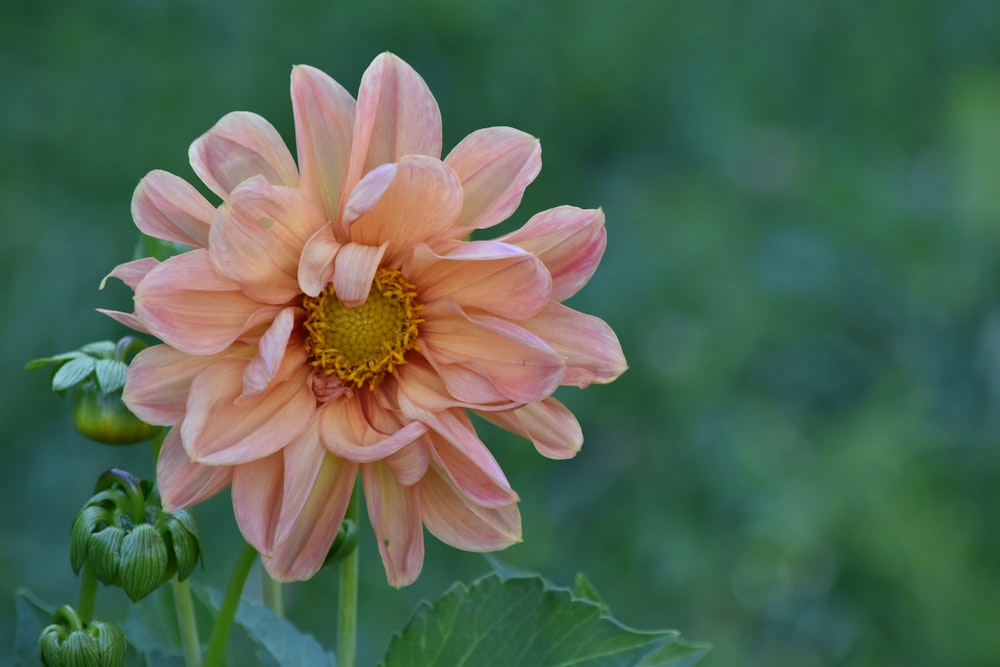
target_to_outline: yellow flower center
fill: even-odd
[[[372,389],[397,367],[406,363],[406,353],[415,346],[423,306],[416,299],[415,287],[396,269],[379,268],[366,302],[351,309],[338,301],[332,283],[316,297],[305,296],[302,303],[308,315],[304,325],[308,335],[305,345],[313,366],[323,369],[327,375],[335,374],[345,383],[360,388],[366,384]]]

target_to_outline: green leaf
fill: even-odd
[[[104,394],[109,394],[122,388],[125,384],[127,369],[127,364],[121,361],[114,359],[101,359],[96,361],[95,368],[98,385]]]
[[[234,624],[241,628],[258,647],[258,658],[261,664],[276,665],[283,667],[296,667],[302,665],[320,667],[336,665],[334,656],[325,650],[314,637],[299,630],[287,620],[278,617],[266,606],[244,600],[240,600]],[[191,588],[195,595],[216,611],[220,607],[223,596],[221,591],[192,584]]]
[[[576,597],[592,602],[600,606],[605,613],[610,613],[610,609],[603,600],[590,580],[582,572],[578,572],[575,579],[572,591]]]
[[[88,356],[80,356],[69,361],[60,367],[53,377],[52,386],[53,391],[63,391],[85,379],[95,368],[96,360]]]
[[[97,341],[89,343],[80,348],[80,351],[97,358],[110,358],[116,353],[116,343],[113,341]]]
[[[553,587],[537,576],[505,578],[493,573],[468,586],[457,584],[434,604],[422,603],[401,633],[393,636],[383,667],[500,667],[508,665],[523,667],[627,667],[687,667],[696,663],[709,647],[683,643],[675,630],[641,631],[625,626],[607,615],[602,605],[575,597],[568,589]]]
[[[33,370],[55,363],[61,363],[79,357],[85,356],[82,352],[78,351],[64,353],[58,354],[51,357],[35,359],[27,363],[24,370]]]
[[[20,588],[16,591],[15,608],[16,615],[14,645],[14,664],[33,665],[39,664],[39,650],[38,643],[42,630],[52,622],[53,608],[42,602],[26,589]]]

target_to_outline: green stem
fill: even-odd
[[[356,546],[341,564],[340,591],[338,620],[337,667],[354,667],[356,660],[356,640],[358,601],[359,547]],[[360,487],[356,484],[344,518],[353,520],[357,525]]]
[[[205,667],[221,667],[224,659],[226,646],[237,609],[248,574],[257,556],[257,552],[251,545],[247,544],[241,553],[229,581],[214,625],[204,663]]]
[[[263,597],[265,605],[279,618],[284,618],[284,608],[283,587],[282,583],[274,579],[267,573],[266,569],[261,568],[262,580]]]
[[[88,560],[84,565],[81,581],[81,587],[76,611],[82,623],[86,625],[90,623],[93,617],[95,606],[98,580],[94,570]]]
[[[184,651],[186,667],[201,667],[200,641],[189,584],[186,580],[182,582],[175,577],[171,581],[182,646]]]

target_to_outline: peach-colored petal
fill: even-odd
[[[423,423],[413,421],[390,432],[380,431],[373,427],[362,409],[360,400],[340,400],[325,404],[319,410],[320,435],[324,444],[330,452],[342,458],[361,463],[376,461],[394,453],[425,433],[427,428]]]
[[[302,310],[296,307],[287,307],[280,312],[260,339],[257,353],[246,367],[243,377],[243,390],[238,400],[243,400],[247,397],[259,394],[267,389],[275,379],[286,353],[294,328],[297,316]],[[305,363],[305,353],[302,349],[301,361]]]
[[[421,344],[427,356],[440,363],[458,363],[481,374],[490,381],[500,394],[513,401],[528,403],[537,401],[550,395],[559,384],[565,370],[565,365],[557,353],[540,338],[508,321],[485,315],[467,315],[456,306],[443,302],[426,306],[423,313],[426,320],[421,326]]]
[[[541,150],[539,141],[530,135],[510,127],[493,127],[476,131],[466,137],[450,152],[445,161],[456,173],[462,183],[464,194],[463,207],[456,225],[472,228],[486,228],[507,219],[519,205],[526,187],[535,179],[541,168]]]
[[[421,516],[416,487],[401,487],[396,483],[390,470],[379,462],[361,465],[364,493],[370,521],[378,541],[378,547],[390,585],[397,588],[411,584],[417,577],[422,567],[424,550]]]
[[[291,94],[295,123],[297,152],[301,174],[301,186],[304,193],[323,206],[328,220],[337,220],[341,204],[341,188],[349,160],[354,126],[355,100],[341,85],[319,70],[309,66],[300,65],[293,68],[291,79]]]
[[[96,311],[107,316],[119,323],[138,332],[147,334],[152,333],[145,327],[144,323],[133,314],[124,312],[98,308]]]
[[[512,410],[504,411],[476,411],[479,416],[507,430],[517,434],[531,441],[539,453],[551,459],[569,459],[576,455],[582,446],[583,438],[581,427],[575,417],[562,403],[551,397],[540,402],[528,404]]]
[[[229,201],[218,210],[211,229],[209,250],[213,265],[219,274],[235,281],[248,296],[265,303],[283,304],[299,294],[298,275],[300,258],[306,241],[325,224],[324,212],[298,190],[271,184],[258,175],[245,181],[233,190]]]
[[[593,275],[605,249],[606,243],[605,217],[602,209],[581,209],[570,206],[562,206],[536,214],[523,227],[498,239],[506,242],[515,244],[537,255],[547,266],[552,276],[553,282],[551,299],[561,302],[576,293]]]
[[[555,302],[549,302],[541,312],[519,324],[544,340],[566,360],[567,369],[561,384],[582,387],[586,387],[593,383],[608,383],[620,376],[628,367],[618,339],[611,327],[601,319],[577,311]]]
[[[304,366],[285,381],[256,396],[235,403],[242,391],[246,360],[222,359],[207,367],[193,380],[188,398],[186,415],[181,428],[182,440],[192,460],[211,465],[231,465],[256,460],[277,451],[297,437],[311,420],[315,411],[315,399],[306,381],[310,370]]]
[[[416,246],[412,258],[404,265],[403,272],[417,287],[421,299],[425,302],[448,298],[463,306],[471,306],[513,319],[524,319],[537,313],[548,300],[551,289],[551,279],[545,266],[538,258],[515,245],[492,241],[474,241],[461,244],[441,255],[422,244]]]
[[[322,566],[342,522],[355,485],[357,465],[329,454],[319,443],[315,429],[308,429],[309,437],[299,439],[284,449],[285,462],[284,494],[281,504],[281,515],[272,552],[264,558],[264,564],[270,575],[281,581],[305,580],[312,577]]]
[[[480,507],[466,498],[443,476],[438,474],[432,468],[417,486],[423,522],[434,536],[453,547],[469,551],[493,551],[502,549],[521,541],[521,528],[520,515],[516,504],[492,508]]]
[[[207,250],[197,249],[168,259],[150,271],[137,287],[134,299],[137,316],[155,336],[181,351],[195,355],[210,355],[224,350],[247,330],[274,317],[281,309],[276,306],[266,306],[244,295],[236,282],[218,275],[213,267]]]
[[[244,539],[262,554],[270,553],[274,542],[274,534],[281,506],[283,471],[283,457],[281,452],[277,452],[263,458],[234,466],[232,477],[232,500],[235,518]]]
[[[334,266],[333,284],[337,299],[350,309],[364,304],[368,297],[371,286],[378,268],[388,246],[386,241],[381,246],[375,247],[352,243],[345,244],[336,255]]]
[[[298,271],[298,281],[302,292],[309,296],[315,297],[332,281],[334,273],[334,259],[342,246],[335,238],[334,231],[331,225],[324,225],[308,240],[303,248]]]
[[[391,471],[397,483],[401,486],[411,486],[419,481],[427,471],[430,461],[430,452],[429,441],[425,435],[416,439],[408,445],[385,457],[382,461]]]
[[[345,188],[349,190],[369,171],[382,164],[396,162],[404,155],[417,154],[439,157],[441,152],[442,134],[440,110],[425,81],[406,63],[391,53],[384,53],[375,59],[363,75],[358,96],[351,156]]]
[[[388,242],[385,263],[390,266],[397,266],[408,257],[414,245],[451,227],[462,206],[462,188],[455,173],[440,160],[420,155],[407,155],[398,160],[392,180],[371,207],[349,224],[350,240],[366,245],[376,247]],[[355,212],[362,209],[356,200],[363,199],[366,205],[373,198],[369,191],[373,186],[381,187],[385,175],[381,169],[369,180],[362,180],[348,202],[348,208]]]
[[[239,354],[239,350],[230,349],[215,355],[203,356],[191,356],[166,345],[162,344],[143,349],[130,363],[122,396],[125,403],[134,414],[147,423],[161,425],[173,425],[182,419],[185,412],[188,393],[194,377],[209,365],[224,356]]]
[[[204,247],[208,246],[209,226],[216,209],[190,184],[176,175],[160,170],[154,170],[144,177],[134,191],[131,206],[132,215],[137,227],[149,236],[194,247]]]
[[[160,264],[158,260],[152,257],[147,257],[125,263],[119,265],[101,281],[99,288],[103,290],[109,278],[116,278],[120,280],[134,291],[141,280],[154,268]]]
[[[483,377],[456,364],[432,366],[426,359],[412,354],[406,365],[398,368],[395,374],[399,391],[405,394],[407,400],[423,410],[434,412],[455,407],[486,409],[510,409],[517,405],[502,395]]]
[[[297,168],[288,148],[272,125],[257,114],[239,111],[227,114],[190,146],[189,159],[194,170],[206,185],[223,200],[243,181],[254,176],[264,176],[271,184],[296,187],[299,181]]]
[[[387,163],[374,168],[365,175],[350,192],[345,193],[346,200],[340,220],[338,235],[345,239],[350,238],[348,230],[351,224],[374,207],[385,193],[395,178],[398,171],[398,165],[394,163]]]
[[[199,503],[213,496],[228,486],[232,476],[232,468],[225,466],[209,466],[192,462],[185,451],[180,436],[180,427],[176,426],[168,432],[157,459],[157,483],[164,511],[170,512]]]

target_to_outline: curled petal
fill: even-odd
[[[330,452],[342,458],[362,463],[368,463],[379,460],[394,453],[425,433],[427,428],[424,424],[414,421],[389,433],[378,430],[371,424],[362,409],[360,400],[338,400],[326,404],[319,410],[320,434],[323,442]]]
[[[579,312],[556,302],[549,302],[541,312],[519,324],[544,340],[566,360],[567,369],[561,384],[582,387],[595,383],[608,383],[620,376],[628,367],[620,344],[616,335],[609,325],[599,318]]]
[[[106,283],[109,278],[116,278],[120,280],[134,291],[141,280],[154,268],[159,265],[159,261],[152,257],[146,257],[119,265],[103,279],[99,287],[101,289],[105,288]]]
[[[396,376],[399,391],[405,394],[405,398],[421,409],[432,412],[458,407],[482,409],[510,409],[516,405],[502,395],[483,377],[456,364],[435,366],[415,354],[405,365],[397,369]]]
[[[149,236],[194,247],[207,247],[210,224],[216,209],[190,184],[176,175],[155,169],[144,177],[134,191],[131,206],[132,215],[137,227]]]
[[[130,363],[122,396],[125,403],[134,414],[147,423],[161,425],[174,425],[184,417],[188,394],[194,377],[208,366],[224,356],[240,354],[242,350],[230,349],[216,355],[194,356],[183,353],[167,345],[159,344],[142,350]]]
[[[309,296],[316,297],[332,281],[334,273],[334,260],[342,246],[336,239],[331,225],[324,225],[307,241],[303,249],[298,270],[298,281],[302,292]]]
[[[232,484],[232,498],[234,513],[238,526],[246,541],[262,554],[270,554],[274,541],[274,533],[281,505],[283,470],[283,455],[278,452],[263,458],[233,467]]]
[[[287,307],[280,312],[259,340],[257,353],[246,367],[243,377],[243,392],[238,400],[261,393],[267,389],[275,379],[287,351],[290,338],[294,330],[296,315],[301,311],[295,307]],[[302,350],[301,363],[305,363],[304,350]]]
[[[309,374],[309,367],[302,367],[266,392],[236,402],[242,391],[246,360],[222,359],[207,367],[192,382],[181,433],[185,447],[192,460],[212,465],[228,465],[244,463],[270,455],[297,437],[311,420],[315,411],[315,399],[306,381]]]
[[[415,581],[422,567],[424,548],[420,508],[416,488],[398,486],[389,468],[379,463],[361,465],[364,493],[370,521],[376,535],[380,554],[386,571],[388,582],[391,586],[399,588]]]
[[[510,127],[494,127],[476,131],[463,139],[444,160],[456,173],[462,183],[464,195],[463,207],[456,224],[470,228],[486,228],[507,219],[519,205],[526,187],[535,179],[541,168],[541,150],[539,141],[530,135]]]
[[[545,265],[532,254],[514,245],[492,241],[474,241],[461,244],[441,255],[422,244],[417,246],[410,261],[405,265],[403,271],[417,285],[421,298],[425,302],[448,298],[463,306],[472,306],[512,319],[521,319],[532,316],[540,310],[548,300],[551,289],[551,279]]]
[[[396,266],[408,257],[414,245],[451,227],[462,207],[462,191],[457,176],[447,165],[436,159],[419,155],[408,155],[398,159],[391,182],[383,188],[383,183],[389,168],[377,169],[359,183],[348,202],[347,209],[352,215],[364,210],[349,226],[350,239],[361,244],[376,247],[388,242],[385,263],[390,266]]]
[[[442,143],[441,115],[437,103],[423,79],[404,61],[390,53],[384,53],[374,60],[362,77],[357,102],[354,132],[349,169],[345,186],[349,191],[369,171],[382,164],[396,162],[404,155],[417,154],[439,157]]]
[[[170,512],[199,503],[213,496],[228,486],[232,477],[232,468],[225,466],[212,466],[191,462],[182,444],[179,425],[169,431],[165,438],[157,460],[157,482],[164,511]]]
[[[430,448],[427,437],[421,437],[416,439],[411,443],[382,459],[382,463],[390,469],[397,483],[401,486],[411,486],[419,481],[427,471],[430,460]]]
[[[192,144],[189,151],[189,159],[194,170],[206,185],[223,200],[243,181],[260,174],[271,184],[297,187],[299,180],[295,162],[280,136],[271,124],[259,115],[248,112],[233,112],[224,116],[211,129]]]
[[[134,299],[136,315],[154,335],[179,350],[194,355],[210,355],[220,352],[231,345],[242,333],[273,318],[281,309],[276,306],[265,306],[243,294],[236,282],[218,275],[213,267],[207,250],[197,249],[167,259],[150,271],[137,287]]]
[[[457,548],[469,551],[496,551],[521,541],[521,528],[520,515],[515,503],[499,507],[481,507],[462,495],[460,491],[443,476],[431,468],[418,485],[421,512],[424,523],[432,534],[443,542]]]
[[[300,65],[293,68],[291,79],[291,94],[295,123],[298,159],[301,171],[301,187],[307,196],[323,205],[328,220],[336,220],[339,214],[342,182],[348,166],[354,127],[355,100],[341,85],[324,73],[310,66]]]
[[[150,332],[146,327],[143,322],[132,313],[126,313],[124,312],[98,308],[97,311],[111,318],[121,324],[138,332],[150,334]]]
[[[479,416],[507,430],[517,434],[531,441],[539,453],[551,459],[569,459],[576,455],[582,446],[583,438],[581,427],[575,417],[562,403],[551,397],[540,402],[528,404],[515,409],[504,411],[476,411]]]
[[[298,190],[279,186],[273,186],[260,176],[245,181],[233,190],[230,200],[218,210],[211,229],[209,249],[213,265],[220,275],[236,281],[246,294],[264,303],[281,304],[300,294],[298,283],[299,262],[305,242],[325,224],[324,212]]]
[[[539,337],[505,320],[489,316],[468,316],[455,306],[443,302],[426,306],[424,312],[425,321],[421,326],[421,340],[427,358],[433,358],[435,364],[461,364],[488,379],[500,394],[513,401],[527,403],[538,401],[550,395],[559,384],[565,370],[565,365],[557,353]]]
[[[553,282],[551,298],[556,301],[563,301],[578,292],[594,273],[605,249],[606,243],[606,234],[603,211],[599,209],[581,209],[569,206],[562,206],[536,214],[521,228],[498,239],[506,242],[515,244],[535,254],[545,263],[551,273]]]
[[[384,243],[378,247],[367,246],[354,243],[346,243],[337,254],[334,263],[333,283],[337,299],[350,308],[362,305],[367,300],[372,283],[388,244]]]

